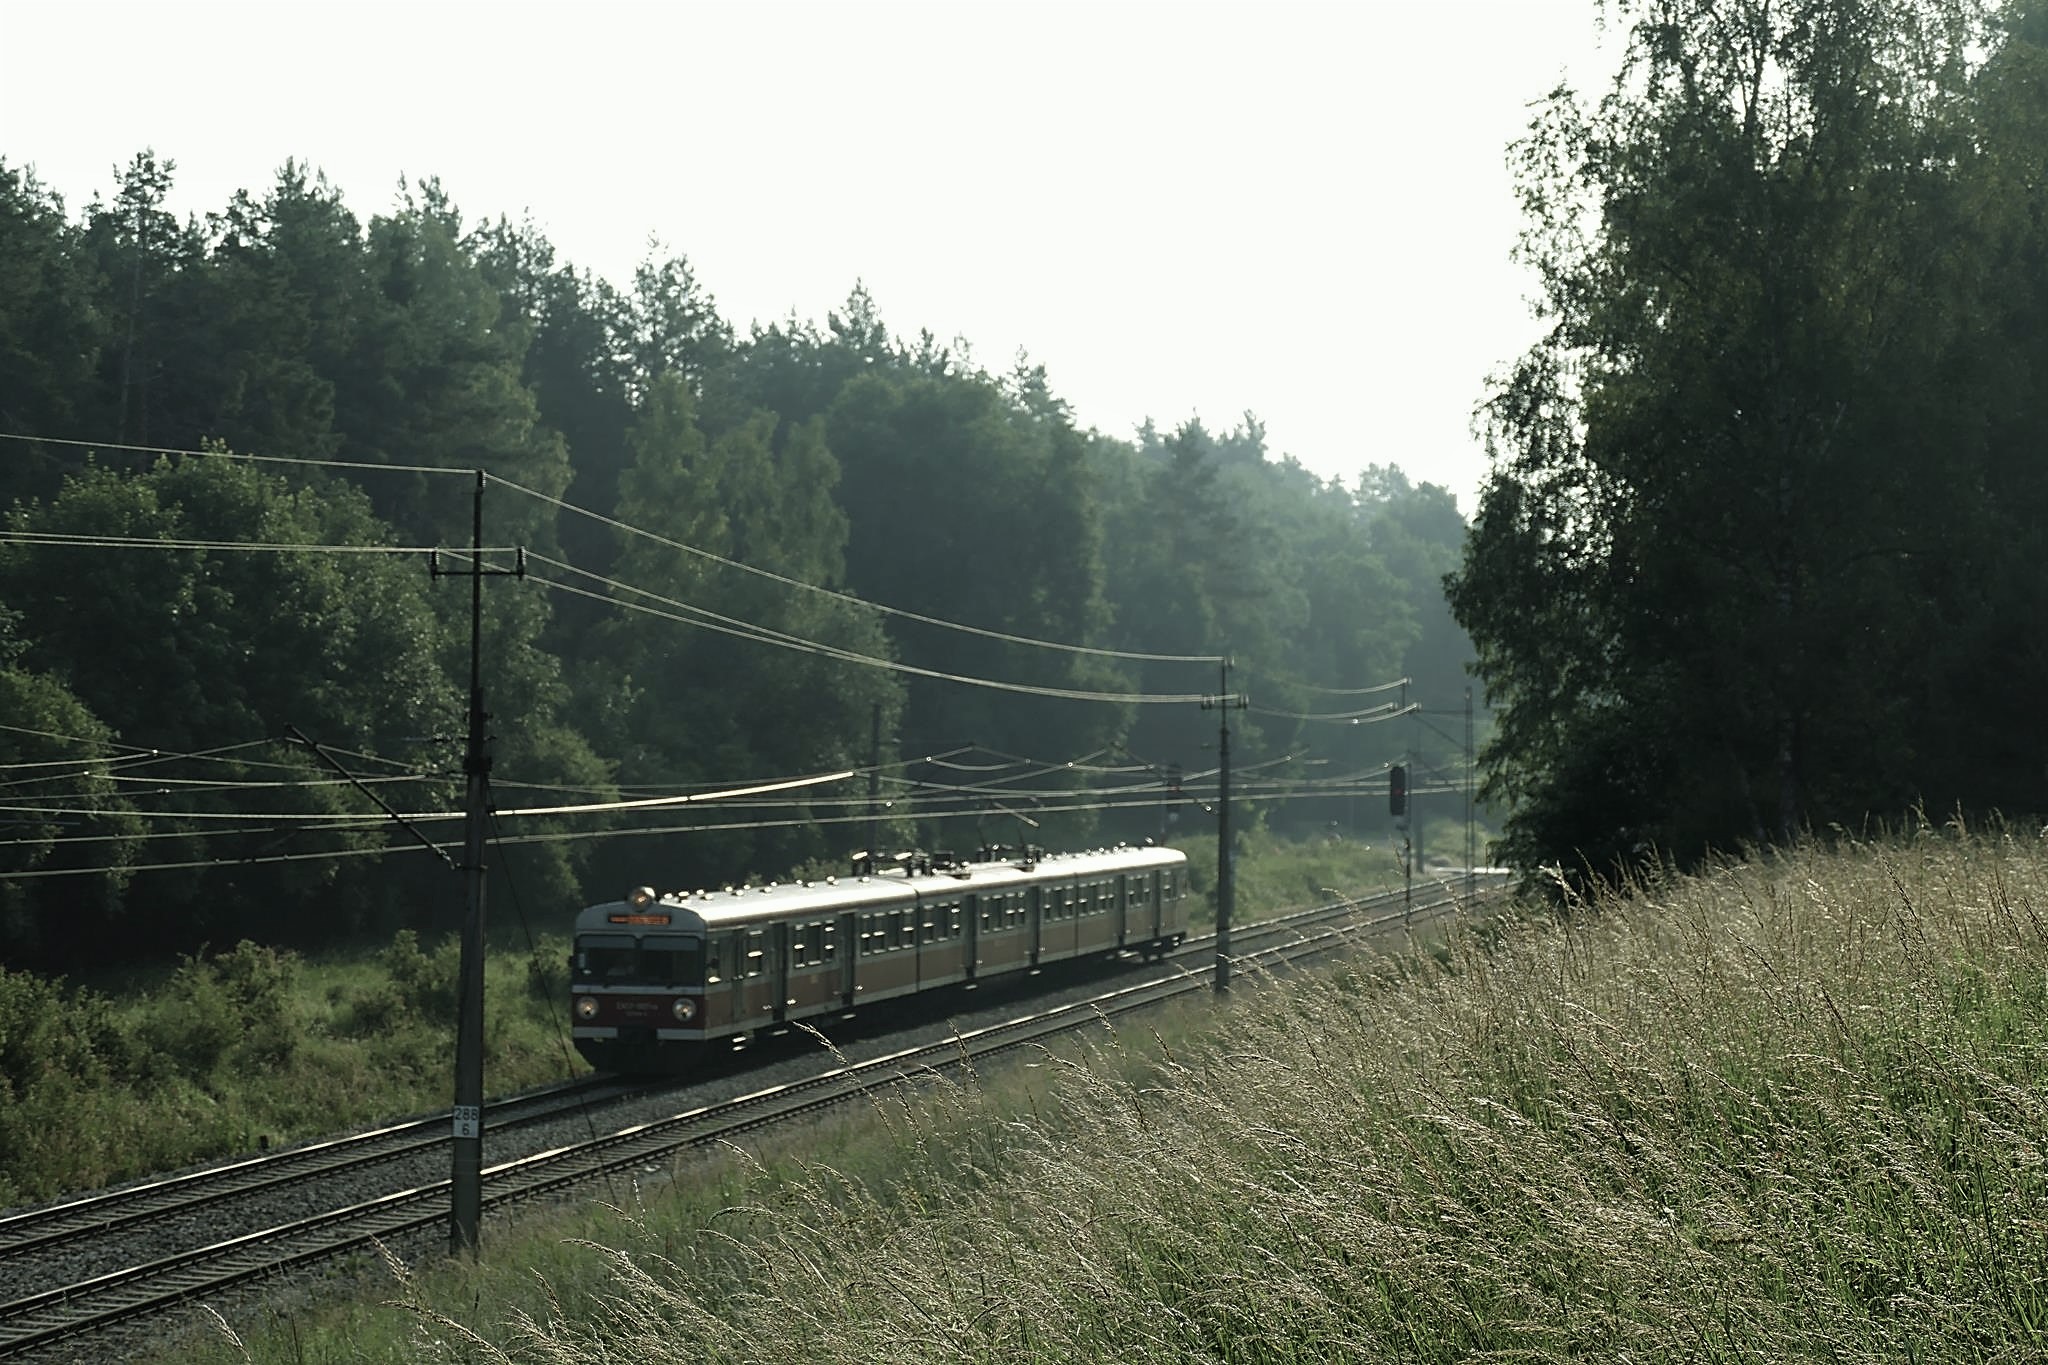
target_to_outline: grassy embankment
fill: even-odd
[[[177,971],[86,990],[0,969],[0,1208],[116,1181],[448,1105],[458,950],[452,938],[424,949],[409,931],[383,947],[305,959],[252,945],[185,963]],[[567,930],[492,950],[487,977],[487,1075],[492,1093],[507,1093],[588,1070],[566,1042]],[[1288,846],[1253,831],[1240,854],[1239,916],[1244,920],[1328,898],[1322,888],[1364,889],[1392,878],[1388,855],[1343,842]],[[1207,893],[1214,844],[1190,840],[1198,893]]]
[[[2048,848],[2035,839],[1921,837],[1895,845],[1809,852],[1645,887],[1638,896],[1392,960],[1372,958],[1233,1002],[1213,1032],[1198,1012],[912,1100],[879,1098],[868,1115],[620,1196],[629,1213],[529,1214],[495,1233],[485,1265],[441,1264],[383,1295],[410,1304],[242,1323],[247,1349],[219,1340],[188,1359],[882,1361],[1521,1359],[2038,1359],[2048,1332],[2048,1051]]]

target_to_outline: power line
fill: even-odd
[[[671,808],[682,804],[709,802],[799,788],[850,779],[856,775],[853,769],[721,791],[598,803],[492,811],[493,818],[615,812],[639,809]]]
[[[1386,683],[1356,688],[1332,688],[1270,674],[1262,675],[1254,671],[1254,676],[1262,676],[1275,685],[1327,696],[1360,696],[1375,695],[1396,690],[1408,684],[1412,680],[1405,677]]]
[[[1201,701],[1206,694],[1116,693],[1000,681],[951,673],[871,656],[744,622],[530,553],[528,558],[570,570],[605,585],[659,601],[676,612],[612,597],[529,572],[528,579],[558,591],[671,621],[778,647],[912,676],[1018,694],[1110,704],[1184,704]]]
[[[1342,722],[1355,725],[1372,724],[1413,714],[1417,709],[1412,706],[1403,708],[1396,703],[1387,703],[1380,706],[1357,711],[1334,713],[1308,713],[1286,712],[1252,705],[1249,709],[1253,714],[1273,718],[1318,722]]]
[[[194,860],[97,868],[38,869],[0,873],[4,880],[40,880],[71,876],[117,875],[172,870],[205,870],[361,858],[423,851],[424,845],[407,842],[360,848]],[[856,807],[856,814],[820,815],[809,811],[804,816],[769,820],[725,821],[703,824],[545,832],[501,837],[501,844],[537,844],[667,835],[708,834],[816,826],[857,825],[869,819],[858,798],[836,803]],[[1159,787],[1115,801],[1065,800],[1033,807],[1034,815],[1115,811],[1150,812],[1161,795],[1181,795],[1168,788]],[[1247,795],[1260,800],[1326,799],[1374,792],[1378,788],[1305,787],[1298,785],[1250,791]],[[984,809],[907,811],[907,818],[937,822],[966,819],[984,820],[998,813]],[[1410,787],[1410,795],[1442,794],[1463,789],[1451,784]],[[220,831],[220,833],[272,833],[276,830]]]
[[[601,788],[505,779],[494,776],[492,786],[496,789],[505,789],[593,796],[610,798],[627,793],[677,794],[687,791],[783,781],[782,777],[766,777],[732,781],[677,782],[657,785],[618,783]],[[902,758],[875,765],[856,765],[848,770],[855,776],[863,776],[930,762],[972,750],[976,746],[964,745],[933,756]]]
[[[196,449],[36,436],[0,431],[0,439],[24,443],[87,449],[94,452],[119,452],[311,467],[474,477],[473,469],[421,465],[343,460],[327,458],[262,455],[219,449]]]
[[[492,475],[485,475],[492,482],[614,528],[722,566],[737,569],[782,585],[816,593],[866,610],[1009,643],[1100,657],[1145,662],[1179,662],[1212,664],[1221,662],[1221,656],[1137,652],[1043,640],[950,621],[875,602],[753,566],[672,539]]]
[[[204,540],[157,537],[94,536],[38,531],[0,530],[0,543],[59,548],[121,549],[145,549],[183,551],[275,553],[313,553],[397,556],[433,554],[438,547],[421,547],[311,542],[257,542]],[[489,549],[485,553],[506,553],[508,548]]]

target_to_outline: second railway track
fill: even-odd
[[[0,1282],[9,1286],[0,1308],[0,1357],[35,1351],[302,1265],[445,1225],[448,1215],[447,1116],[443,1114],[0,1218]],[[1079,1025],[1209,987],[1205,966],[1215,953],[1214,936],[1190,939],[1164,968],[1128,972],[1055,1005],[1014,1002],[1011,1017],[838,1066],[810,1051],[799,1079],[748,1089],[745,1076],[722,1078],[727,1097],[688,1105],[699,1093],[596,1077],[494,1104],[485,1129],[496,1154],[523,1148],[484,1171],[487,1209],[588,1184],[664,1157],[828,1107],[892,1081],[1031,1043]],[[1232,961],[1248,969],[1326,953],[1365,934],[1440,917],[1461,903],[1447,886],[1419,892],[1412,906],[1402,907],[1400,893],[1340,902],[1237,928]],[[591,1106],[639,1096],[645,1112],[648,1091],[660,1092],[658,1116],[600,1133]],[[569,1140],[550,1117],[591,1130]]]

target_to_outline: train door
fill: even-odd
[[[789,1000],[790,925],[788,921],[778,921],[768,926],[765,947],[768,998],[764,1002],[773,1021],[779,1024],[785,1021]]]
[[[971,983],[977,979],[979,962],[979,929],[982,909],[981,898],[978,894],[970,893],[963,898],[964,924],[964,951],[962,959],[962,971],[966,980]]]
[[[744,1011],[744,990],[742,936],[732,931],[711,935],[707,943],[706,1026],[716,1026],[722,1034],[747,1027]]]
[[[853,1007],[856,990],[856,974],[860,942],[856,912],[848,911],[839,915],[837,988],[842,1009],[849,1009]]]
[[[909,950],[914,956],[914,963],[911,969],[911,980],[920,990],[937,974],[935,948],[938,924],[944,915],[942,910],[920,895],[910,912],[909,925]]]
[[[737,987],[736,1021],[743,1030],[751,1031],[766,1022],[773,1004],[767,993],[766,934],[763,929],[741,929],[735,934],[739,955],[735,976]]]
[[[1026,920],[1028,927],[1026,964],[1034,970],[1039,966],[1044,933],[1042,888],[1033,884],[1026,893]]]

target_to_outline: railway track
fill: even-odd
[[[445,1158],[449,1118],[439,1115],[0,1219],[0,1282],[12,1283],[27,1254],[111,1239],[100,1269],[0,1303],[0,1357],[24,1354],[308,1264],[446,1226],[449,1206],[448,1179],[424,1179],[357,1200],[331,1192],[334,1181],[378,1165],[417,1172],[421,1156]],[[489,1166],[483,1174],[486,1209],[538,1198],[832,1107],[883,1085],[965,1064],[1208,987],[1214,937],[1190,938],[1162,969],[1063,1004],[1035,1009],[990,1025],[852,1062],[581,1140],[545,1147]],[[1275,968],[1349,947],[1361,936],[1441,918],[1461,904],[1449,887],[1418,890],[1413,906],[1403,907],[1400,892],[1322,906],[1236,929],[1232,957],[1237,969]],[[599,1103],[668,1088],[597,1077],[497,1102],[486,1119],[492,1137]],[[122,1252],[122,1232],[181,1217],[193,1226],[175,1252]],[[293,1190],[313,1211],[282,1217],[262,1197]],[[222,1238],[214,1218],[240,1201],[251,1206],[238,1216],[249,1230]]]
[[[419,1151],[441,1148],[447,1140],[450,1117],[443,1113],[144,1183],[0,1217],[0,1266],[28,1252],[85,1239],[144,1222],[194,1212],[261,1191],[395,1160]],[[595,1075],[495,1101],[487,1107],[487,1120],[493,1129],[518,1127],[660,1087]]]

